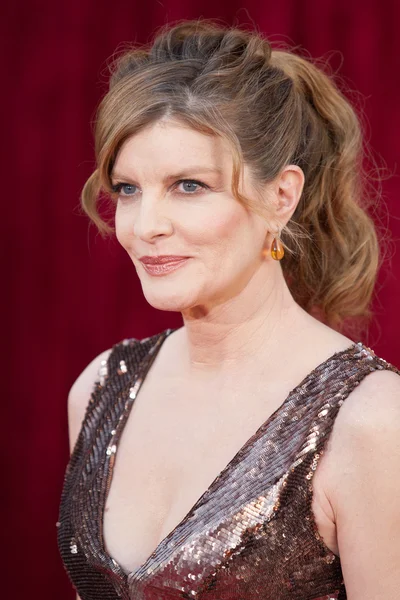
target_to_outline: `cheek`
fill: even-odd
[[[198,235],[197,241],[201,247],[201,252],[206,257],[206,261],[214,273],[218,273],[221,281],[230,279],[239,273],[248,272],[249,267],[251,271],[261,255],[260,250],[264,237],[263,230],[246,210],[240,205],[233,210],[216,211],[207,219],[197,219],[196,224]]]
[[[130,236],[131,238],[130,225],[130,221],[124,213],[124,212],[117,203],[114,220],[115,226],[115,234],[118,241],[122,247],[127,248],[129,244]]]
[[[192,231],[193,241],[197,241],[201,245],[219,246],[236,245],[238,238],[242,237],[246,228],[246,220],[241,210],[230,210],[228,211],[213,211],[206,214],[197,214],[195,219],[192,218],[188,226],[188,231]]]

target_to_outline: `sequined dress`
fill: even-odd
[[[141,384],[163,342],[174,329],[168,329],[145,340],[127,339],[115,345],[107,361],[103,364],[89,402],[79,435],[66,470],[57,526],[59,550],[67,573],[82,600],[256,600],[345,600],[346,594],[339,557],[332,553],[319,535],[311,506],[312,498],[312,478],[339,410],[348,395],[369,372],[385,369],[400,371],[360,342],[334,354],[311,371],[289,394],[281,405],[242,447],[177,526],[164,538],[144,564],[127,574],[106,550],[102,526],[107,496],[120,437]]]

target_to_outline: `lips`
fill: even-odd
[[[175,263],[184,260],[189,257],[173,255],[164,255],[162,256],[154,256],[156,257],[146,256],[142,257],[139,259],[142,263],[150,265],[159,265],[164,264]]]
[[[157,277],[161,276],[165,276],[181,268],[188,262],[189,258],[180,258],[179,260],[171,261],[155,264],[148,264],[145,262],[143,262],[143,269],[149,274]]]

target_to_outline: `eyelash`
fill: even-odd
[[[113,195],[117,195],[118,197],[127,198],[133,197],[136,194],[119,194],[124,186],[128,186],[132,187],[137,188],[137,186],[133,184],[123,183],[122,181],[111,186],[112,192]],[[211,189],[207,185],[197,180],[191,179],[182,179],[177,181],[175,185],[179,185],[181,183],[193,183],[198,186],[204,189]],[[196,194],[197,190],[192,191],[194,192],[182,192],[181,191],[182,195],[187,195],[187,196]]]

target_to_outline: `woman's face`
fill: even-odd
[[[157,309],[183,312],[197,308],[207,313],[214,307],[238,295],[247,285],[257,270],[266,265],[261,253],[268,229],[265,220],[240,204],[231,194],[232,160],[227,142],[217,137],[207,136],[174,121],[159,121],[129,138],[122,146],[113,169],[112,183],[119,186],[115,220],[117,239],[130,256],[141,282],[143,292],[148,302]],[[155,256],[176,255],[189,258],[176,269],[159,276],[148,272],[140,260],[143,256]],[[247,195],[255,195],[249,184],[250,176],[245,166],[244,175],[245,185],[239,189]]]

